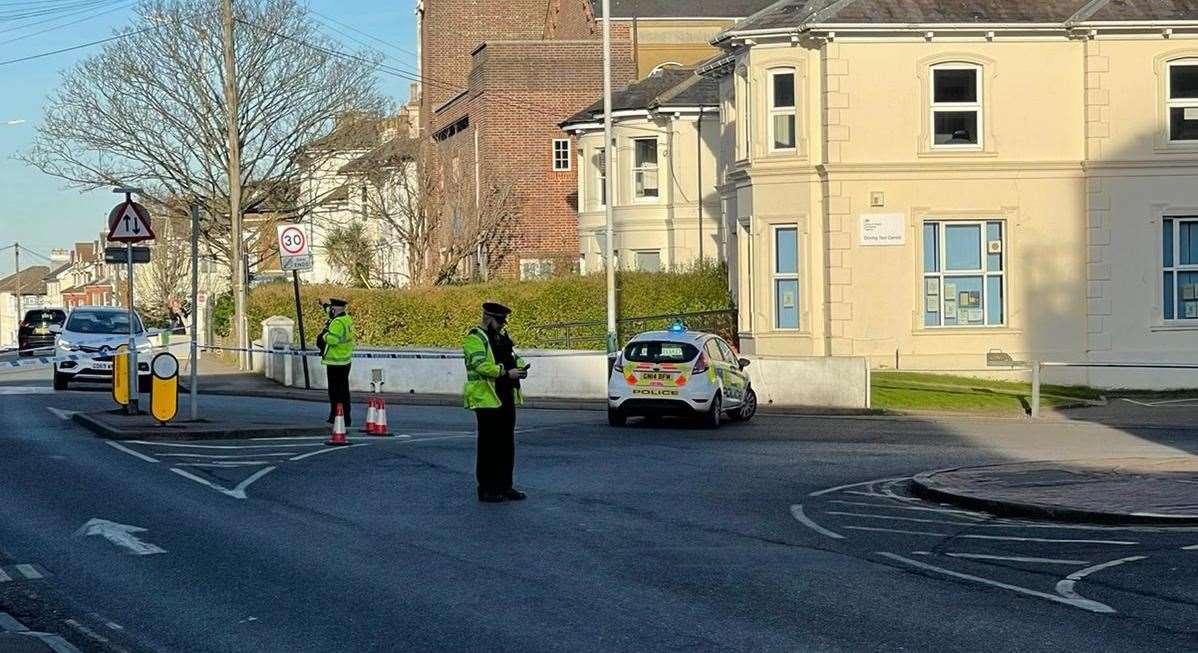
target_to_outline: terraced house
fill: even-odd
[[[984,368],[987,350],[999,349],[1026,360],[1198,362],[1198,3],[1189,1],[1092,0],[913,2],[894,0],[782,0],[738,23],[714,39],[723,52],[698,70],[720,81],[720,179],[745,351],[759,355],[866,356],[873,365],[919,369]],[[1179,373],[1093,369],[1053,377],[1057,380],[1106,385],[1193,385]]]

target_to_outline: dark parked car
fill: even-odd
[[[67,316],[65,310],[54,308],[44,308],[27,310],[19,326],[18,335],[18,347],[21,355],[32,355],[36,349],[50,349],[54,347],[56,333],[52,332],[51,326],[60,326],[65,323]]]

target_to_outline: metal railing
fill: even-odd
[[[666,328],[681,319],[689,330],[704,331],[718,334],[738,348],[737,309],[667,314],[621,318],[617,320],[617,338],[620,343],[640,332]],[[546,346],[566,348],[603,348],[606,342],[606,322],[602,320],[539,325],[533,328],[539,342]]]

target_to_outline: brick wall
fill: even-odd
[[[554,172],[552,165],[552,141],[569,137],[557,127],[561,121],[592,103],[602,92],[602,48],[597,41],[490,42],[476,57],[475,81],[479,95],[473,101],[480,137],[480,158],[484,174],[513,183],[521,205],[520,217],[503,248],[498,248],[491,262],[491,273],[501,276],[519,276],[519,259],[552,259],[565,266],[578,260],[576,151],[571,153],[571,170]],[[617,88],[633,80],[634,74],[630,39],[613,39],[613,85]]]
[[[599,33],[588,0],[425,0],[421,23],[423,88],[421,114],[422,124],[435,130],[445,123],[431,111],[464,89],[472,64],[471,53],[483,42],[498,40],[525,40],[598,38]]]

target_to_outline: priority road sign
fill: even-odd
[[[141,204],[130,201],[126,201],[113,208],[108,217],[109,232],[106,239],[117,242],[132,243],[156,239],[150,224],[150,217],[148,212]]]
[[[285,271],[307,271],[313,269],[313,258],[310,251],[308,234],[303,225],[293,224],[282,224],[277,226],[277,237],[279,249],[281,269]]]

